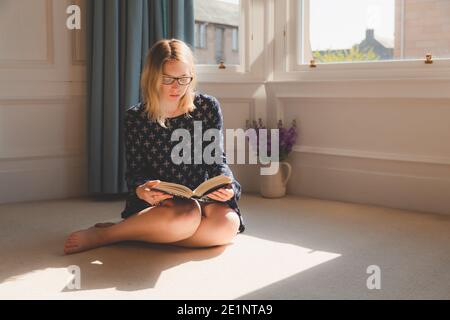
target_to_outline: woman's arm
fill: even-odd
[[[234,204],[240,199],[241,193],[241,186],[238,181],[234,178],[233,174],[228,165],[226,161],[226,153],[224,152],[223,141],[223,116],[221,110],[219,101],[215,97],[211,97],[211,104],[208,109],[211,113],[211,117],[212,118],[208,119],[209,124],[208,128],[214,128],[220,130],[220,147],[219,149],[221,160],[219,163],[205,164],[209,179],[222,174],[231,177],[233,180],[232,186],[234,193],[233,197],[227,202],[235,202]]]
[[[127,162],[125,176],[127,185],[130,195],[136,196],[136,188],[151,179],[146,176],[146,171],[144,155],[142,152],[142,145],[138,135],[138,125],[136,121],[136,117],[133,110],[127,110],[124,119],[125,126],[124,127],[125,142],[126,162]]]

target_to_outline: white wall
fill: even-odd
[[[1,0],[0,5],[0,180],[0,203],[69,197],[84,194],[86,189],[85,130],[85,74],[84,55],[82,46],[83,38],[80,33],[71,32],[65,27],[66,9],[70,1],[52,0]]]
[[[326,199],[330,199],[423,211],[450,213],[450,128],[448,120],[450,116],[450,80],[437,80],[428,82],[401,80],[397,81],[359,81],[277,84],[271,84],[269,89],[272,104],[276,106],[273,112],[286,120],[297,119],[300,131],[299,139],[290,160],[293,166],[293,175],[288,186],[289,193]]]

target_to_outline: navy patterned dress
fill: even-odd
[[[125,208],[120,215],[125,219],[151,205],[145,201],[138,198],[135,191],[138,186],[149,180],[159,180],[181,184],[193,189],[206,180],[221,174],[227,175],[233,179],[232,187],[234,191],[234,196],[226,202],[231,208],[237,212],[240,219],[240,225],[238,233],[242,233],[245,228],[244,221],[237,203],[241,195],[241,187],[234,177],[226,162],[226,158],[222,142],[220,150],[222,161],[218,163],[207,164],[203,161],[194,161],[194,142],[202,138],[195,135],[195,131],[198,135],[199,130],[194,130],[194,121],[201,121],[202,134],[210,128],[220,129],[220,137],[223,142],[223,118],[218,100],[214,97],[203,93],[196,92],[194,100],[195,109],[187,116],[183,115],[166,119],[166,129],[159,124],[148,119],[143,103],[139,103],[130,107],[126,112],[124,119],[125,123],[125,141],[127,166],[125,176],[129,192],[126,201]],[[172,148],[181,141],[171,141],[172,132],[180,127],[189,131],[191,138],[191,157],[192,163],[175,164],[171,159]],[[210,141],[202,142],[202,154],[205,147]]]

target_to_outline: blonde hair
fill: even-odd
[[[159,101],[159,93],[163,71],[163,67],[166,62],[172,60],[180,61],[186,63],[190,68],[191,75],[193,78],[192,82],[188,85],[185,95],[181,97],[178,107],[186,114],[196,109],[194,104],[195,90],[197,83],[195,68],[195,59],[192,51],[188,45],[182,41],[177,39],[162,39],[155,43],[148,52],[141,76],[140,82],[142,99],[149,119],[158,123],[165,128],[165,122],[164,111]]]

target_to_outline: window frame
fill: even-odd
[[[281,32],[284,34],[283,45],[278,50],[284,50],[278,53],[279,60],[280,56],[285,58],[285,62],[280,61],[282,66],[282,71],[278,73],[279,78],[308,79],[318,80],[325,79],[333,80],[337,79],[384,79],[439,78],[450,78],[450,58],[433,58],[433,64],[425,64],[424,60],[417,59],[368,62],[350,62],[318,64],[313,68],[308,64],[298,64],[297,58],[300,54],[303,56],[302,44],[304,39],[299,37],[299,33],[303,32],[303,19],[298,13],[300,4],[303,8],[304,0],[287,0],[278,2],[280,15],[278,18],[284,21]]]

